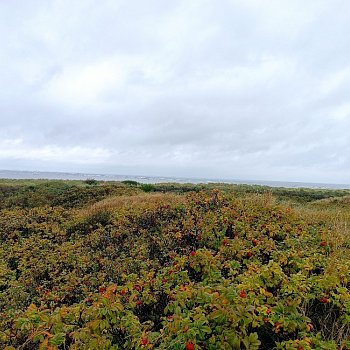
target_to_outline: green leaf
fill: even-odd
[[[49,341],[50,344],[58,346],[64,344],[65,342],[65,333],[58,333],[54,335]]]
[[[258,350],[261,343],[258,338],[258,337],[257,333],[252,333],[248,336],[247,336],[243,339],[243,343],[246,349],[249,350]]]

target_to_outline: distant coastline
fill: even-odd
[[[273,187],[298,188],[331,189],[350,189],[350,184],[335,184],[317,183],[299,182],[277,181],[249,180],[218,179],[196,178],[168,177],[153,176],[131,175],[94,174],[88,173],[58,172],[28,171],[10,170],[0,170],[0,178],[5,179],[37,179],[60,180],[77,180],[94,179],[102,181],[114,181],[133,180],[142,183],[192,183],[196,184],[203,183],[219,183],[238,184],[257,185]]]

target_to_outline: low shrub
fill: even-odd
[[[88,184],[89,185],[97,185],[98,183],[98,181],[94,179],[87,179],[83,181],[85,182],[84,183]]]
[[[125,180],[121,182],[123,183],[130,186],[137,186],[140,184],[136,181],[132,180]]]
[[[340,242],[332,240],[334,228],[328,223],[312,221],[291,208],[276,204],[273,195],[241,195],[207,190],[180,195],[158,194],[144,194],[128,198],[105,200],[94,205],[88,202],[83,208],[46,206],[31,208],[7,208],[0,211],[0,347],[6,349],[174,349],[249,349],[344,350],[350,347],[350,260],[349,239],[345,238]],[[80,187],[82,195],[87,189]]]
[[[146,193],[155,191],[155,187],[156,189],[155,185],[151,184],[141,184],[140,188],[141,188],[142,191],[146,192]]]

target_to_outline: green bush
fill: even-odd
[[[114,191],[128,190],[127,194],[136,194],[138,190],[115,184],[64,187],[55,183],[41,187],[35,184],[24,193],[18,188],[17,198],[31,202],[34,194],[50,205],[23,208],[16,206],[0,209],[0,349],[128,349],[132,350],[159,349],[181,350],[186,349],[206,350],[229,349],[332,350],[349,348],[350,326],[350,254],[348,237],[337,238],[330,222],[314,222],[288,207],[277,205],[270,195],[240,195],[209,190],[181,194],[141,194],[128,198],[125,194],[113,204],[110,200],[91,205],[90,196],[104,198]],[[76,199],[80,206],[56,206],[51,204],[61,202]]]
[[[87,179],[83,181],[85,182],[84,183],[88,184],[89,185],[97,185],[98,183],[98,181],[94,179]]]
[[[123,183],[130,186],[137,186],[140,184],[136,181],[132,180],[123,180],[122,183]]]
[[[155,191],[156,188],[155,185],[151,184],[143,184],[140,186],[141,190],[142,190],[147,193],[147,192],[151,192]]]

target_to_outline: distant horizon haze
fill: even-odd
[[[143,174],[109,174],[93,173],[67,172],[39,171],[17,170],[0,169],[0,179],[24,179],[59,180],[79,180],[94,179],[102,181],[116,181],[133,180],[142,183],[192,183],[196,184],[201,183],[222,183],[237,184],[258,185],[274,187],[299,188],[311,188],[334,189],[350,189],[350,183],[339,184],[333,183],[326,183],[291,181],[276,180],[248,179],[199,178],[191,177],[183,177],[155,176]]]

